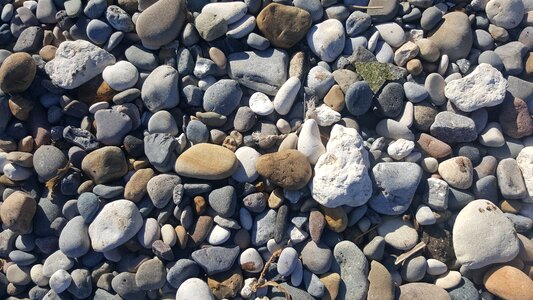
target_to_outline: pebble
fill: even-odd
[[[412,282],[419,281],[423,278],[426,273],[427,266],[426,259],[422,256],[414,256],[416,257],[411,257],[405,260],[402,265],[401,273],[402,279],[408,282]]]
[[[292,47],[303,38],[311,26],[312,24],[312,18],[310,14],[301,8],[283,5],[276,3],[272,3],[261,10],[261,11],[257,16],[257,26],[260,31],[270,42],[273,46],[287,49]]]
[[[274,237],[274,232],[275,228],[271,224],[275,224],[276,218],[276,210],[270,209],[256,216],[253,222],[252,235],[251,240],[253,245],[257,246],[261,246],[265,244]],[[243,228],[247,228],[250,226],[244,226],[243,222]],[[244,215],[241,212],[240,216]],[[242,207],[241,211],[244,209]]]
[[[32,220],[37,209],[35,200],[25,193],[24,192],[16,191],[8,196],[4,201],[0,207],[0,217],[5,227],[16,233],[23,234],[30,233],[32,229]]]
[[[326,152],[326,149],[322,143],[320,136],[319,128],[317,122],[313,119],[307,119],[302,126],[298,139],[297,149],[307,157],[312,165],[315,165],[320,156]]]
[[[125,113],[118,111],[110,109],[103,109],[97,111],[94,116],[95,122],[97,128],[96,135],[96,139],[100,142],[105,145],[113,145],[117,146],[122,144],[124,137],[129,133],[132,128],[132,121],[130,117]]]
[[[371,172],[378,189],[378,194],[372,197],[369,201],[369,205],[378,212],[387,215],[399,215],[406,211],[410,205],[422,176],[422,169],[417,164],[409,162],[387,162],[383,163],[379,163],[373,168]],[[405,173],[410,176],[398,177],[394,175],[409,170]]]
[[[85,255],[89,251],[91,244],[88,233],[88,227],[85,222],[84,218],[80,216],[76,216],[67,223],[63,229],[59,238],[59,248],[63,253],[69,257],[76,258]]]
[[[251,147],[244,146],[239,148],[235,153],[238,161],[238,165],[237,170],[233,173],[232,178],[239,182],[253,182],[258,178],[259,174],[256,169],[256,163],[261,154]]]
[[[126,200],[116,200],[104,206],[89,226],[89,234],[91,241],[92,248],[96,251],[103,252],[111,250],[123,244],[135,235],[140,230],[143,225],[143,219],[138,209],[133,202]]]
[[[377,261],[373,260],[370,264],[370,269],[368,277],[369,282],[368,299],[394,299],[395,289],[392,277],[388,270],[381,264]]]
[[[319,275],[323,274],[330,270],[333,255],[331,250],[326,246],[322,244],[317,244],[313,241],[309,241],[302,250],[301,255],[302,262],[305,267],[313,273]]]
[[[431,135],[447,143],[468,142],[475,140],[477,136],[476,128],[474,122],[471,118],[454,113],[445,111],[437,114],[433,123],[430,128]]]
[[[410,283],[406,284],[400,286],[400,295],[399,299],[403,300],[412,299],[425,299],[429,297],[433,299],[440,300],[446,300],[451,298],[444,289],[433,284],[418,282],[414,283]]]
[[[324,61],[331,62],[339,56],[344,48],[345,40],[344,28],[341,22],[335,19],[329,19],[311,27],[307,35],[307,42],[311,50]]]
[[[445,289],[451,289],[457,286],[461,283],[462,277],[461,273],[460,273],[456,271],[449,271],[439,276],[435,281],[435,285]]]
[[[437,46],[441,54],[446,54],[451,61],[466,57],[470,51],[473,43],[473,33],[470,26],[470,22],[467,15],[462,12],[451,12],[444,15],[443,18],[444,22],[429,35],[429,39]]]
[[[134,86],[138,79],[138,71],[136,67],[131,63],[126,61],[120,61],[115,64],[111,66],[106,67],[103,71],[102,76],[105,82],[113,89],[117,91],[123,91],[128,89]]]
[[[268,96],[263,93],[259,92],[256,92],[250,96],[249,102],[249,106],[252,111],[256,114],[260,116],[267,116],[271,114],[274,110],[274,107],[272,102],[268,97]]]
[[[136,32],[137,32],[143,44],[143,46],[149,49],[156,49],[172,41],[177,38],[185,22],[186,12],[185,8],[186,4],[185,1],[179,0],[166,0],[164,1],[159,1],[150,6],[139,15],[135,23]],[[151,22],[155,19],[160,21],[156,23]]]
[[[217,246],[212,246],[214,247],[200,249],[195,251],[191,255],[192,259],[199,265],[203,268],[208,275],[212,275],[223,272],[227,271],[231,268],[239,253],[239,246],[233,248]]]
[[[256,163],[257,172],[262,176],[269,179],[275,184],[285,189],[292,190],[297,190],[305,186],[311,178],[311,167],[306,156],[297,150],[284,150],[279,152],[271,154],[267,154],[260,156]]]
[[[298,254],[295,249],[291,247],[286,247],[288,248],[284,248],[279,257],[277,264],[277,269],[278,273],[282,276],[289,276],[294,270],[295,269],[298,258]]]
[[[474,200],[464,207],[460,212],[455,221],[453,229],[453,246],[458,262],[471,269],[478,269],[491,264],[507,262],[516,257],[519,248],[515,230],[511,221],[504,216],[500,209],[490,202],[486,200]],[[480,237],[490,235],[490,239]],[[486,232],[487,228],[491,232]],[[474,250],[473,245],[477,245]]]
[[[506,1],[496,0],[492,0],[487,2],[485,9],[487,16],[491,23],[495,25],[506,29],[510,29],[514,28],[519,25],[524,13],[524,5],[522,1],[514,0]]]
[[[226,178],[232,175],[236,170],[238,166],[238,161],[234,153],[224,147],[205,143],[201,143],[193,146],[180,155],[176,161],[175,168],[176,173],[182,176],[200,179],[214,180]],[[218,157],[218,164],[214,165],[208,163],[210,157]]]
[[[375,25],[375,27],[378,31],[381,37],[386,43],[392,47],[396,48],[402,46],[404,43],[406,38],[403,29],[398,24],[393,22],[383,23]],[[367,12],[368,14],[368,9]]]
[[[353,243],[349,241],[341,241],[335,245],[333,253],[334,253],[334,258],[339,267],[341,278],[344,284],[340,288],[338,297],[342,299],[362,299],[364,298],[369,285],[367,279],[369,268],[368,263],[362,251]]]
[[[279,113],[280,115],[284,115],[288,114],[293,105],[298,92],[301,86],[300,80],[296,77],[291,77],[281,86],[274,99],[273,104],[275,111]]]
[[[252,273],[257,273],[263,270],[263,260],[258,251],[254,248],[248,248],[241,253],[239,259],[239,263],[242,269],[245,271]]]
[[[61,293],[67,289],[71,283],[72,279],[69,273],[64,270],[58,270],[50,277],[49,284],[51,289],[56,293]]]
[[[196,278],[189,278],[182,283],[179,287],[177,291],[175,299],[178,300],[185,300],[195,298],[195,299],[210,300],[214,299],[214,298],[209,287],[205,282],[200,279]]]
[[[115,63],[115,59],[113,55],[102,49],[86,41],[80,40],[75,41],[68,41],[61,43],[56,52],[54,59],[45,65],[45,71],[50,77],[53,83],[58,86],[65,89],[73,89],[87,82],[97,75],[101,74],[106,67]],[[80,69],[86,70],[83,72],[79,72]]]
[[[499,122],[504,133],[510,137],[519,139],[532,134],[533,132],[533,122],[529,115],[529,111],[526,102],[520,98],[516,98],[512,99],[510,97],[503,101],[500,111],[499,118]]]
[[[28,53],[16,53],[10,55],[6,58],[5,58],[0,66],[0,89],[6,93],[18,93],[23,92],[28,89],[35,76],[37,67],[34,61]]]
[[[177,86],[178,80],[178,75],[177,70],[170,66],[163,65],[156,68],[152,71],[144,81],[141,92],[141,97],[145,105],[150,111],[155,113],[160,110],[170,109],[178,105],[180,100]]]
[[[372,189],[367,167],[368,163],[367,153],[362,146],[362,140],[356,130],[338,125],[335,125],[332,130],[325,154],[320,157],[315,166],[315,176],[313,180],[312,190],[313,198],[321,204],[327,207],[337,207],[342,205],[359,206],[365,203],[371,197]],[[351,176],[339,176],[346,173],[349,169]]]
[[[385,219],[383,223],[379,225],[378,229],[378,234],[384,238],[386,243],[396,249],[403,250],[408,250],[415,246],[418,240],[418,236],[416,232],[410,223],[404,221],[397,217],[390,217]]]
[[[483,283],[485,287],[490,293],[502,298],[515,299],[527,299],[532,294],[530,294],[533,288],[533,281],[528,276],[518,269],[513,266],[505,266],[493,267],[483,276]]]

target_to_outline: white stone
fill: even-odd
[[[103,70],[102,75],[103,80],[113,89],[117,91],[123,91],[134,86],[138,79],[139,74],[137,68],[131,63],[127,61],[120,61],[115,64],[107,67]]]
[[[166,224],[161,227],[161,237],[163,242],[171,247],[173,247],[175,244],[177,240],[177,236],[173,226],[169,224]]]
[[[99,110],[105,109],[109,108],[109,103],[104,101],[100,101],[102,102],[97,102],[93,104],[89,107],[89,113],[94,114]]]
[[[402,66],[406,64],[409,60],[417,56],[419,52],[419,47],[414,43],[410,41],[408,41],[400,47],[398,48],[394,54],[394,61],[398,66]]]
[[[434,276],[439,275],[446,273],[448,269],[446,264],[438,260],[430,258],[431,259],[427,259],[427,273]]]
[[[309,235],[306,231],[302,230],[291,224],[288,228],[287,231],[289,237],[293,245],[302,242],[307,239],[307,238]]]
[[[256,162],[260,155],[255,149],[247,146],[239,147],[235,152],[235,154],[239,163],[237,169],[232,176],[236,181],[241,182],[252,182],[256,180],[259,175],[256,169]]]
[[[436,218],[432,211],[428,206],[422,205],[418,208],[418,209],[415,216],[416,219],[419,224],[424,226],[427,225],[431,225],[436,223]]]
[[[244,2],[236,1],[231,2],[217,3],[210,3],[206,5],[202,8],[202,13],[207,12],[214,14],[223,18],[230,24],[234,23],[240,20],[246,14],[247,10],[247,6]]]
[[[300,80],[295,76],[290,78],[281,86],[279,90],[276,94],[273,102],[274,108],[280,115],[284,115],[288,114],[293,105],[299,90],[301,86]]]
[[[261,92],[256,92],[250,96],[249,102],[249,106],[252,111],[256,114],[262,116],[266,116],[271,114],[274,110],[274,106],[272,102],[267,95]]]
[[[176,300],[189,300],[193,299],[204,300],[214,300],[214,298],[207,283],[202,280],[198,278],[189,278],[182,283],[179,287],[176,293]]]
[[[415,146],[414,142],[404,139],[399,139],[388,145],[387,152],[389,156],[396,160],[400,160],[402,159],[411,153]]]
[[[453,80],[448,83],[445,88],[445,96],[462,111],[467,112],[471,112],[483,107],[490,107],[498,105],[502,103],[505,97],[507,85],[507,81],[497,69],[486,63],[481,63],[473,72],[461,79]]]
[[[343,24],[339,21],[335,19],[328,19],[311,27],[307,34],[307,42],[311,50],[323,61],[330,62],[334,61],[343,51],[345,42],[345,32]]]
[[[208,243],[212,245],[220,245],[227,241],[231,235],[231,231],[225,228],[218,225],[215,225],[212,229],[207,238]]]
[[[529,146],[531,147],[526,147],[521,150],[516,159],[517,162],[520,169],[521,170],[529,197],[522,200],[529,203],[533,203],[533,146]]]
[[[314,165],[322,154],[326,153],[326,149],[321,140],[319,129],[317,123],[314,119],[309,119],[304,122],[301,129],[298,139],[297,150],[301,152],[308,158],[310,163]]]
[[[427,198],[425,202],[432,208],[438,210],[447,210],[448,201],[449,187],[447,182],[441,179],[435,178],[427,178],[428,188],[428,194]]]
[[[106,67],[115,63],[115,57],[111,54],[87,41],[80,40],[74,41],[65,41],[60,44],[56,52],[55,58],[45,64],[45,71],[49,76],[53,84],[65,89],[73,89],[78,87],[103,72]]]
[[[436,285],[444,289],[451,289],[455,287],[461,283],[462,277],[461,273],[457,271],[449,271],[439,276],[435,281],[435,285]]]
[[[239,262],[241,266],[242,269],[248,272],[253,273],[257,273],[262,271],[263,267],[263,261],[261,256],[258,251],[254,248],[248,248],[242,252],[239,258]]]
[[[315,109],[313,117],[315,118],[319,126],[325,127],[330,126],[340,121],[341,119],[341,114],[325,104],[322,104]]]
[[[50,277],[49,283],[50,287],[54,292],[58,294],[61,293],[67,289],[71,283],[72,279],[70,275],[67,271],[61,269],[57,271]]]
[[[326,148],[326,153],[319,158],[315,167],[315,175],[312,182],[311,189],[313,198],[322,205],[329,207],[337,207],[342,205],[355,206],[359,206],[365,204],[372,194],[372,183],[368,173],[369,163],[367,150],[363,146],[363,140],[359,134],[355,129],[342,126],[337,124],[333,126]]]
[[[89,227],[89,234],[91,241],[93,250],[99,252],[103,252],[111,250],[123,244],[136,235],[143,225],[143,219],[136,205],[132,201],[126,200],[116,200],[105,205],[92,222]]]
[[[20,181],[25,180],[31,177],[33,173],[31,169],[19,166],[11,163],[8,163],[4,165],[3,170],[4,175],[11,180],[16,181]]]
[[[519,251],[519,242],[516,231],[513,224],[498,207],[488,200],[474,200],[468,204],[461,210],[457,216],[454,224],[452,233],[454,250],[458,263],[469,269],[478,269],[488,265],[499,263],[504,263],[510,261],[516,257]]]
[[[324,97],[335,83],[334,76],[330,71],[319,65],[318,65],[310,69],[307,76],[307,86],[316,93],[314,95],[320,99],[324,98]]]
[[[10,163],[9,162],[7,159],[7,153],[5,152],[0,152],[0,174],[3,174],[3,170],[6,164]]]

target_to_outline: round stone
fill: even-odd
[[[117,91],[123,91],[134,86],[138,79],[138,71],[136,67],[131,63],[127,61],[120,61],[115,64],[111,66],[107,66],[104,70],[102,76],[105,82],[113,89]]]
[[[43,145],[36,150],[33,156],[33,165],[35,170],[39,176],[43,180],[49,180],[53,178],[59,174],[59,172],[67,166],[68,162],[67,158],[61,150],[54,146],[48,145]]]

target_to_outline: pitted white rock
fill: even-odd
[[[355,206],[359,206],[365,204],[372,194],[372,183],[368,171],[369,163],[367,150],[363,146],[363,140],[359,134],[355,129],[342,126],[337,124],[332,129],[328,143],[326,147],[326,153],[319,158],[315,167],[315,176],[312,182],[311,190],[313,198],[321,204],[327,207],[337,207],[342,205]]]
[[[448,83],[445,88],[445,96],[462,111],[467,112],[471,112],[483,107],[490,107],[498,105],[502,103],[505,97],[507,85],[507,81],[503,76],[500,71],[488,64],[482,62],[473,72],[461,79],[453,80]]]

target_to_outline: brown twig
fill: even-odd
[[[282,249],[278,249],[280,250],[275,251],[265,265],[257,281],[251,284],[251,288],[253,292],[257,292],[258,289],[261,288],[269,286],[275,287],[284,293],[287,300],[291,300],[291,296],[290,295],[286,289],[276,282],[272,281],[265,281],[264,277],[266,273],[274,259],[276,259],[280,256]]]

